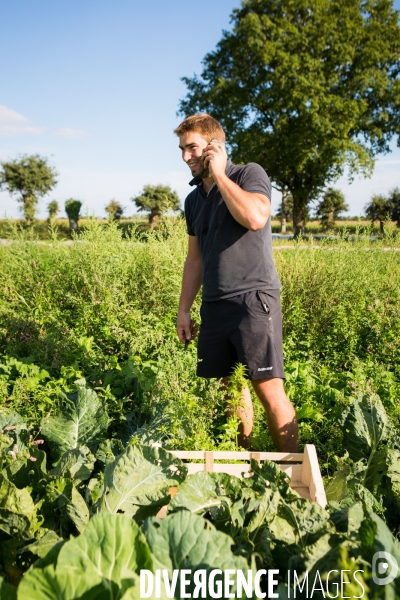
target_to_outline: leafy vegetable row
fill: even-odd
[[[185,464],[162,448],[127,444],[107,438],[108,417],[101,400],[83,381],[77,381],[77,393],[65,397],[63,413],[43,419],[40,431],[35,434],[16,412],[0,412],[0,528],[2,580],[0,598],[36,599],[90,597],[113,599],[139,598],[138,576],[141,569],[167,569],[171,578],[173,569],[218,569],[278,568],[280,573],[280,595],[287,598],[288,575],[294,569],[301,580],[309,572],[310,580],[332,569],[362,569],[364,573],[362,581],[373,597],[381,597],[382,590],[371,579],[372,556],[377,551],[387,551],[400,560],[398,545],[384,522],[374,511],[385,512],[376,498],[380,489],[391,499],[390,509],[396,512],[399,503],[398,440],[378,398],[358,399],[342,418],[349,452],[327,489],[331,502],[328,511],[300,497],[290,487],[285,475],[274,463],[252,464],[254,476],[243,480],[223,474],[201,472],[188,477]],[[167,517],[163,520],[155,518],[161,507],[167,505]],[[392,593],[400,593],[398,579],[391,584]],[[170,489],[178,485],[178,492],[171,500]]]

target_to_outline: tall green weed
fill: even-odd
[[[214,381],[204,381],[196,377],[195,347],[185,355],[175,333],[175,321],[180,291],[181,275],[187,247],[187,237],[183,220],[166,220],[159,230],[144,233],[136,227],[127,240],[114,222],[101,223],[93,219],[87,222],[85,230],[66,243],[59,242],[54,231],[50,243],[42,244],[29,232],[15,230],[14,243],[0,248],[0,403],[36,421],[57,407],[61,390],[72,390],[74,380],[84,377],[107,406],[112,422],[111,431],[115,434],[124,429],[131,438],[149,436],[175,448],[215,448],[223,441],[226,447],[237,444],[223,421],[223,394]],[[312,240],[305,246],[302,240],[291,250],[276,250],[274,257],[283,284],[282,293],[285,356],[287,372],[286,388],[299,414],[301,443],[316,443],[326,472],[331,472],[333,456],[341,453],[342,441],[336,425],[339,413],[359,392],[379,394],[386,409],[393,418],[399,418],[400,378],[400,269],[399,234],[389,228],[385,240],[372,242],[360,233],[353,242],[345,232],[342,238],[316,246]],[[259,450],[273,449],[272,441],[267,432],[263,410],[255,400],[256,419],[252,448]],[[199,302],[197,298],[193,314],[198,318]],[[28,373],[19,365],[31,365]]]
[[[285,349],[287,358],[312,357],[326,361],[335,368],[348,370],[358,360],[371,359],[385,365],[399,376],[400,352],[400,271],[399,234],[385,242],[391,244],[385,249],[383,241],[372,245],[368,237],[361,237],[353,242],[342,239],[330,245],[326,243],[318,247],[311,242],[306,250],[300,244],[292,251],[284,250],[275,253],[276,264],[283,284],[282,297]]]

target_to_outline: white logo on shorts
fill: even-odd
[[[258,368],[258,371],[263,371],[272,370],[273,368],[273,366],[269,367]]]

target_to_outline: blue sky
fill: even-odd
[[[223,29],[230,29],[230,11],[239,5],[239,0],[204,0],[200,3],[190,3],[179,0],[139,0],[93,0],[61,2],[42,0],[2,0],[2,32],[0,37],[1,77],[0,106],[0,162],[24,153],[36,153],[48,157],[59,173],[57,188],[39,202],[38,217],[47,217],[46,204],[55,198],[63,208],[65,200],[71,197],[81,199],[87,212],[104,217],[104,207],[113,197],[125,206],[127,216],[136,212],[130,197],[138,194],[146,183],[170,184],[183,200],[189,191],[190,172],[181,160],[173,130],[180,120],[176,115],[179,100],[187,90],[179,78],[201,72],[201,61],[205,54],[215,48]],[[344,177],[335,185],[344,191],[352,214],[360,214],[372,193],[385,193],[400,182],[400,151],[393,142],[393,153],[378,159],[373,177],[367,180],[356,179],[350,187]],[[18,203],[5,192],[0,192],[0,216],[19,217]],[[272,205],[278,206],[279,194],[275,192]],[[395,0],[395,7],[400,10],[400,0]]]

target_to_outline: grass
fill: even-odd
[[[35,220],[31,227],[27,227],[24,219],[0,219],[0,239],[6,240],[13,239],[20,234],[18,232],[43,241],[49,241],[54,238],[53,231],[57,240],[64,241],[73,239],[73,232],[70,230],[68,218],[57,218],[52,223],[52,227],[49,228],[49,222],[47,219],[39,220]],[[121,218],[118,222],[118,227],[123,233],[124,237],[129,237],[129,231],[139,229],[140,231],[148,229],[148,219],[140,215],[135,215],[131,218]],[[88,227],[93,219],[82,217],[79,221],[79,227],[82,233]],[[108,219],[98,219],[99,223],[103,225],[107,223]]]
[[[24,219],[0,219],[0,239],[12,239],[15,235],[15,230],[18,229],[43,241],[47,241],[52,238],[52,234],[49,230],[49,222],[45,219],[35,221],[32,227],[27,227]],[[361,219],[343,219],[337,220],[334,227],[329,233],[329,235],[339,235],[347,234],[354,235],[362,229],[369,232],[369,235],[380,236],[379,222],[377,221],[372,224],[369,220]],[[145,215],[136,214],[129,218],[121,218],[118,222],[118,228],[120,228],[124,236],[128,238],[130,234],[138,228],[141,232],[148,230],[148,220]],[[69,227],[69,221],[65,218],[58,218],[53,222],[53,226],[56,230],[56,235],[57,239],[65,241],[72,239],[72,233]],[[304,235],[313,235],[326,234],[320,224],[320,220],[311,220],[306,223]],[[281,233],[281,225],[279,220],[272,218],[271,223],[272,233]],[[83,233],[92,219],[83,217],[79,221],[79,227]],[[288,222],[287,225],[286,233],[290,235],[293,231],[292,223]],[[103,224],[107,223],[107,219],[98,219],[99,223]]]
[[[329,235],[343,235],[344,230],[345,231],[350,234],[354,234],[362,228],[369,231],[370,235],[380,235],[380,228],[378,220],[371,225],[371,221],[360,218],[358,219],[344,219],[336,220],[335,224],[332,230],[328,231]],[[326,234],[327,232],[322,228],[319,220],[311,220],[306,223],[304,231],[305,235],[315,234]],[[271,223],[272,233],[281,233],[281,224],[279,220],[272,218]],[[288,222],[286,226],[286,233],[289,234],[293,233],[293,226],[291,222]]]
[[[127,234],[115,223],[89,219],[70,245],[61,242],[57,234],[49,232],[48,244],[39,244],[31,231],[13,229],[14,244],[0,246],[0,406],[16,409],[33,422],[38,422],[46,413],[57,411],[61,390],[74,390],[74,380],[84,377],[103,399],[112,418],[112,432],[128,431],[144,441],[161,440],[167,447],[184,449],[217,449],[222,443],[225,449],[235,449],[236,443],[232,423],[224,424],[222,395],[215,381],[195,377],[196,353],[193,345],[185,355],[175,335],[175,320],[180,290],[181,274],[187,246],[183,220],[167,219],[158,230],[146,232],[137,227]],[[344,453],[339,422],[343,409],[360,393],[378,392],[392,420],[398,424],[400,391],[400,252],[400,237],[397,228],[389,228],[385,239],[371,243],[367,236],[360,234],[352,241],[344,237],[315,244],[314,240],[296,242],[290,250],[281,249],[273,254],[283,284],[282,293],[285,362],[287,374],[286,389],[300,416],[300,443],[315,443],[325,474],[333,472],[336,456]],[[256,419],[252,443],[254,450],[273,450],[261,406],[255,401]],[[197,297],[193,312],[198,320],[200,301]]]

